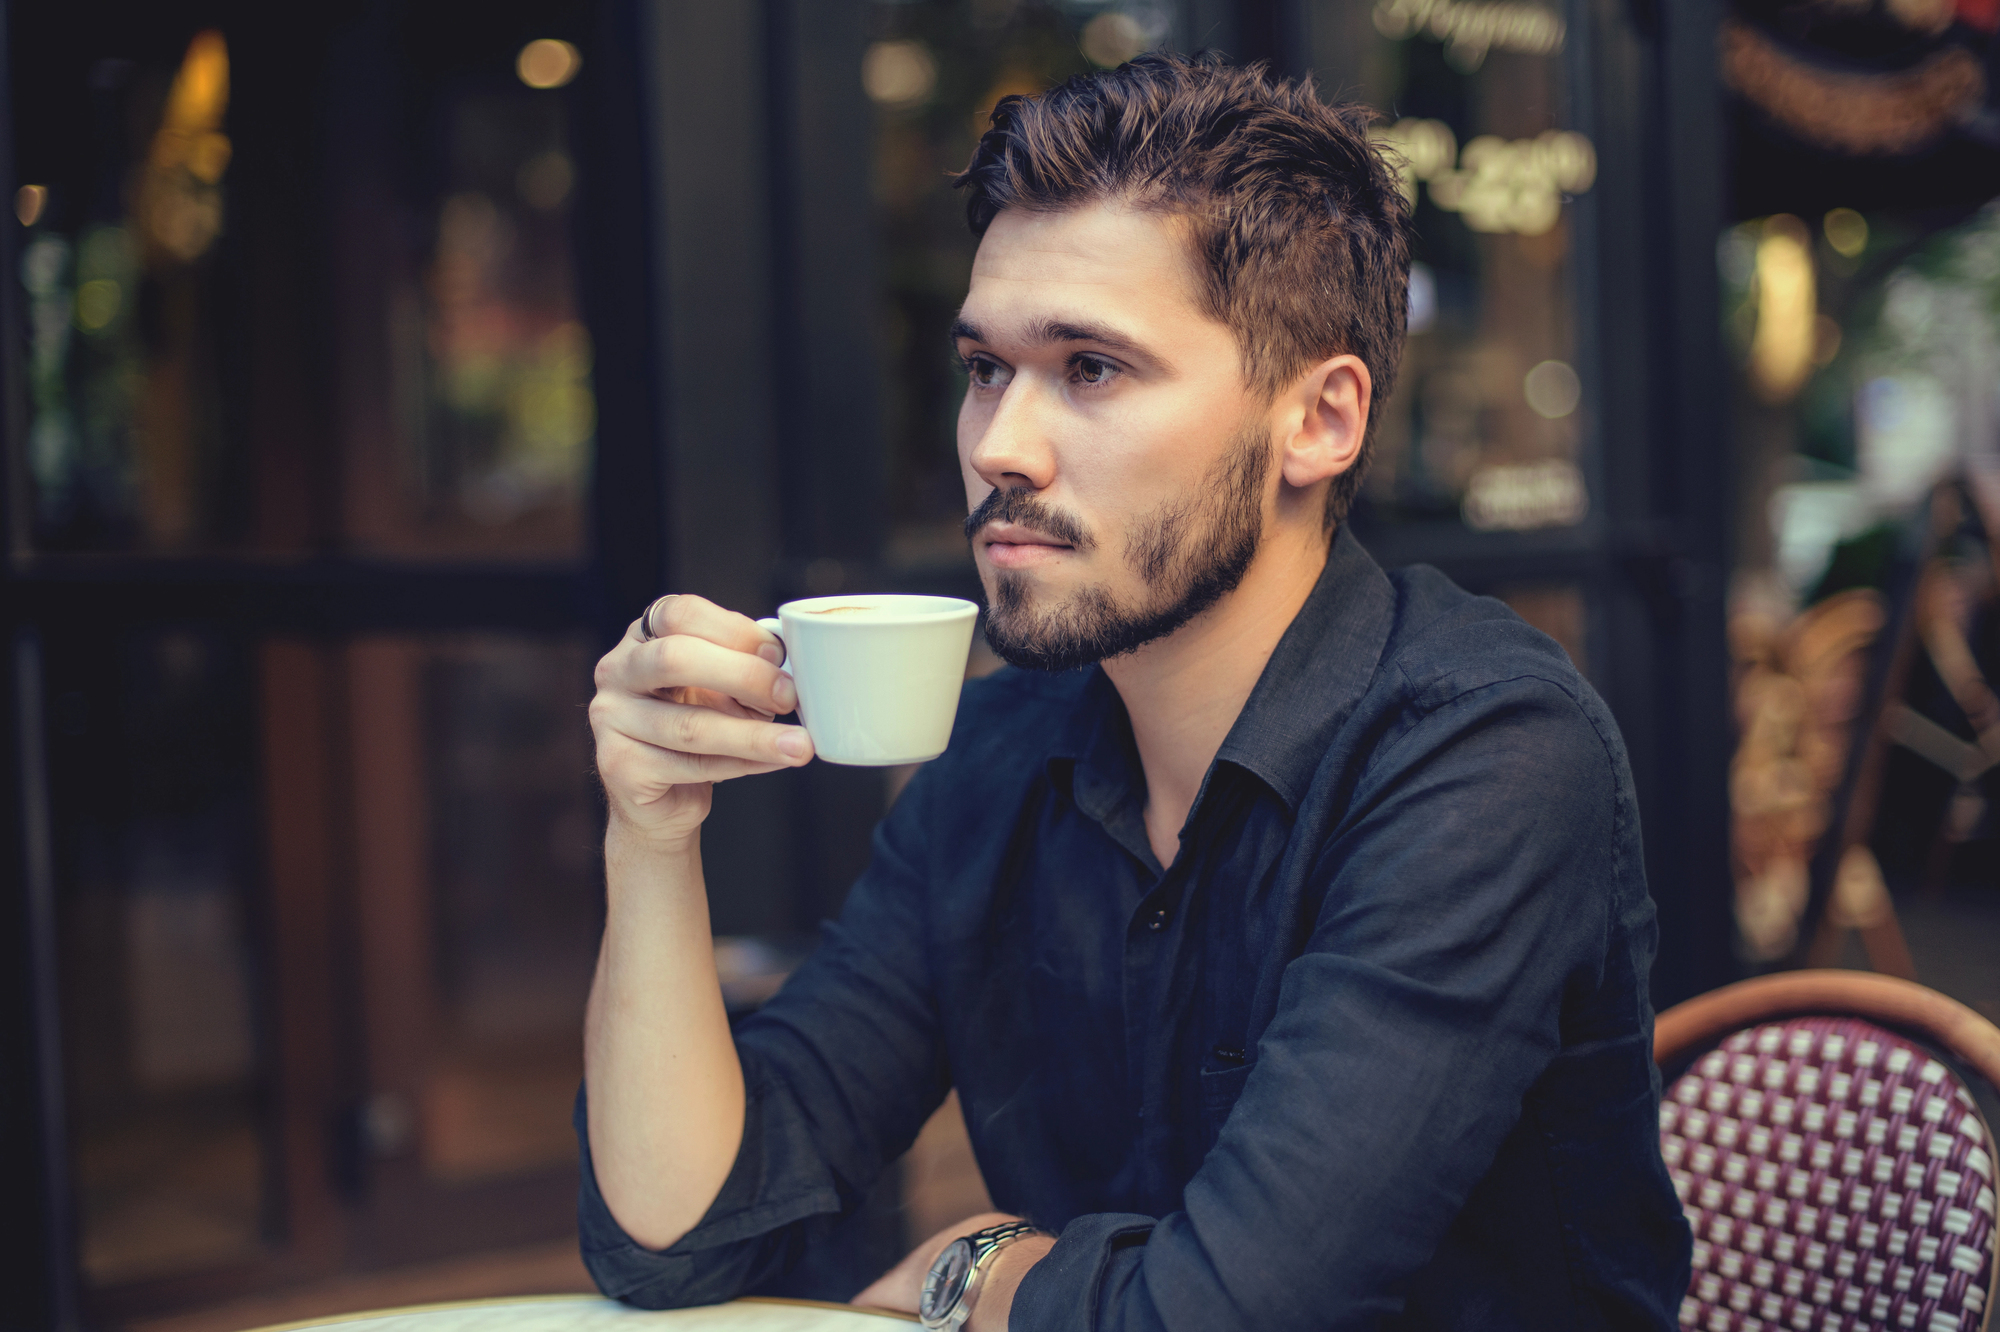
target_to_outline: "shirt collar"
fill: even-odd
[[[1387,576],[1344,524],[1336,532],[1320,578],[1278,644],[1216,756],[1258,776],[1296,813],[1336,733],[1371,685],[1392,626],[1396,594]]]
[[[1344,524],[1335,533],[1320,578],[1278,644],[1216,756],[1261,778],[1295,815],[1336,732],[1369,687],[1391,630],[1395,593],[1386,575]],[[1049,749],[1049,771],[1084,812],[1104,823],[1124,823],[1122,808],[1143,785],[1122,700],[1102,668],[1094,665],[1069,719]]]

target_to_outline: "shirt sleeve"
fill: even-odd
[[[645,1308],[687,1307],[730,1300],[789,1269],[826,1218],[855,1210],[885,1167],[904,1152],[949,1088],[931,985],[924,926],[924,808],[931,784],[921,770],[875,833],[871,863],[852,889],[838,920],[826,924],[821,945],[765,1007],[738,1025],[735,1035],[746,1089],[745,1130],[736,1160],[711,1209],[689,1233],[665,1250],[647,1249],[622,1230],[601,1196],[593,1171],[581,1093],[574,1121],[580,1148],[579,1231],[583,1259],[603,1294]]]
[[[1620,857],[1620,819],[1630,818],[1623,758],[1564,689],[1530,677],[1472,689],[1436,707],[1375,753],[1319,865],[1325,892],[1305,950],[1283,973],[1277,1010],[1216,1144],[1183,1192],[1183,1210],[1164,1217],[1095,1214],[1075,1218],[1019,1287],[1009,1325],[1018,1332],[1374,1328],[1401,1312],[1408,1279],[1429,1260],[1521,1116],[1524,1096],[1560,1049],[1564,993],[1596,987],[1617,903],[1644,889],[1617,879],[1642,873]]]

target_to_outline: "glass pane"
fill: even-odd
[[[347,535],[356,549],[406,555],[579,555],[595,425],[591,340],[578,315],[567,218],[575,179],[562,100],[555,91],[527,87],[503,59],[480,77],[442,80],[415,90],[416,112],[350,161],[338,189],[352,211],[340,232],[341,263],[357,280],[340,291],[342,325],[355,330],[356,364],[345,421]]]
[[[81,1264],[88,1283],[106,1285],[214,1266],[256,1255],[264,1239],[267,1163],[259,1113],[265,1081],[254,1017],[257,973],[249,906],[257,875],[253,678],[241,646],[215,636],[179,632],[130,637],[113,645],[56,645],[48,651],[50,779],[58,857],[64,1059],[81,1225]]]
[[[51,8],[23,19],[16,49],[63,50],[64,60],[16,62],[17,97],[40,112],[16,121],[26,342],[18,347],[29,389],[22,470],[30,482],[35,550],[178,554],[344,550],[415,557],[578,558],[595,430],[591,340],[578,315],[568,221],[574,182],[562,85],[581,67],[574,47],[549,39],[538,64],[502,35],[443,40],[425,25],[463,26],[440,13],[384,21],[329,60],[326,35],[307,29],[185,30],[168,41],[96,32]]]
[[[355,794],[366,973],[372,993],[373,1145],[387,1157],[413,1148],[428,1177],[456,1183],[566,1163],[574,1158],[568,1111],[581,1075],[580,1025],[601,924],[599,849],[602,826],[591,783],[591,750],[582,709],[589,697],[591,656],[582,640],[457,635],[359,641],[346,652],[357,773],[365,774]]]
[[[1417,234],[1410,286],[1409,340],[1398,384],[1380,420],[1376,455],[1357,518],[1362,524],[1439,519],[1480,530],[1521,530],[1575,525],[1589,510],[1578,450],[1590,409],[1575,367],[1575,316],[1571,286],[1573,221],[1568,201],[1591,188],[1595,173],[1594,147],[1568,123],[1564,26],[1552,11],[1522,9],[1523,19],[1495,29],[1490,44],[1438,38],[1422,4],[1385,0],[1372,10],[1375,32],[1358,93],[1386,114],[1376,133],[1400,156]]]
[[[44,549],[196,551],[240,541],[248,522],[238,435],[232,428],[222,390],[230,246],[225,237],[231,202],[230,55],[222,33],[204,30],[151,60],[106,59],[89,66],[85,86],[48,90],[29,69],[25,104],[49,104],[38,95],[54,90],[59,111],[19,121],[24,169],[51,164],[61,171],[18,193],[15,209],[27,228],[19,273],[28,314],[29,416],[26,469],[33,495],[33,538]],[[85,133],[64,116],[81,112]],[[69,149],[58,163],[48,149]]]
[[[1365,37],[1366,54],[1340,53],[1360,75],[1321,78],[1385,111],[1379,132],[1405,159],[1418,236],[1412,280],[1410,338],[1400,382],[1382,417],[1374,467],[1356,519],[1363,525],[1438,519],[1483,531],[1573,526],[1589,511],[1579,449],[1589,408],[1576,368],[1569,199],[1592,187],[1595,150],[1568,122],[1563,23],[1539,9],[1480,47],[1437,40],[1419,4],[1383,0]],[[936,340],[962,297],[975,245],[945,175],[963,166],[994,102],[1004,93],[1038,91],[1097,62],[1114,63],[1169,38],[1167,6],[1020,5],[969,0],[959,4],[878,3],[864,80],[878,106],[876,198],[888,278],[885,354],[895,531],[889,558],[903,565],[961,561],[963,496],[951,445],[962,381]]]
[[[601,925],[597,888],[601,827],[588,779],[592,758],[581,708],[588,700],[591,661],[582,644],[492,639],[439,644],[426,654],[424,688],[431,767],[440,1022],[438,1060],[425,1095],[425,1157],[432,1172],[453,1177],[497,1173],[572,1160],[569,1108],[581,1077],[580,1023]]]
[[[952,3],[874,3],[874,37],[861,70],[865,87],[878,109],[875,167],[876,223],[885,257],[884,402],[890,464],[891,562],[906,566],[971,564],[960,525],[966,505],[955,453],[955,421],[965,380],[944,344],[944,335],[965,295],[976,243],[966,227],[962,198],[946,177],[964,167],[994,105],[1006,94],[1038,92],[1092,66],[1078,45],[1086,21],[1098,7],[1011,3],[1007,0],[956,0]],[[1116,56],[1119,61],[1165,35],[1164,22],[1156,22],[1149,35],[1135,26],[1139,45]]]

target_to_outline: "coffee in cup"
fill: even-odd
[[[943,752],[949,739],[977,615],[975,603],[955,598],[901,594],[868,594],[821,597],[785,603],[775,616],[757,622],[785,644],[785,668],[797,686],[799,716],[821,759],[847,765],[884,766],[925,761]]]

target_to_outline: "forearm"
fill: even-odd
[[[717,1197],[739,1151],[744,1121],[744,1083],[717,980],[698,841],[664,845],[648,842],[623,829],[614,815],[606,843],[607,922],[587,1013],[585,1046],[589,1134],[598,1187],[617,1221],[633,1239],[650,1248],[666,1248],[692,1229]]]

